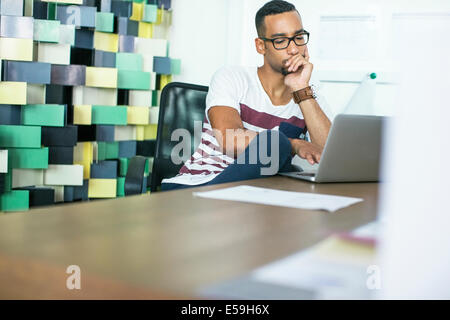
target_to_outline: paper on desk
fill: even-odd
[[[373,293],[367,286],[368,274],[368,267],[376,263],[375,257],[375,249],[370,246],[359,245],[354,243],[339,239],[339,237],[331,237],[308,249],[300,252],[257,269],[252,272],[251,278],[256,281],[306,290],[315,292],[315,299],[370,299]]]
[[[213,199],[238,201],[261,204],[313,210],[324,210],[332,212],[362,201],[364,199],[339,196],[311,193],[307,193],[286,191],[242,185],[240,186],[204,192],[193,192],[194,196]]]
[[[254,270],[251,275],[252,279],[259,282],[285,286],[315,292],[315,298],[320,299],[370,299],[374,293],[367,284],[369,278],[368,267],[375,265],[376,261],[376,253],[374,245],[358,243],[339,236],[331,236],[312,247]],[[375,235],[379,224],[375,222],[356,229],[351,234]]]

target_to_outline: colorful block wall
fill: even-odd
[[[129,160],[136,155],[148,157],[142,193],[147,192],[155,144],[161,89],[172,80],[172,75],[180,73],[181,61],[170,57],[168,41],[172,15],[171,0],[0,0],[0,212],[21,211],[35,206],[102,198],[124,197],[124,186]]]

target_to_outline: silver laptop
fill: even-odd
[[[326,182],[362,182],[379,181],[379,169],[382,134],[383,123],[386,121],[386,117],[361,115],[338,114],[334,120],[318,166],[313,170],[304,170],[300,167],[296,167],[299,171],[283,173],[278,174],[290,177],[319,183]]]

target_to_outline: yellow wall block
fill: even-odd
[[[18,105],[27,104],[27,82],[0,82],[0,104],[11,104]]]
[[[75,146],[74,151],[74,164],[78,164],[83,166],[83,179],[89,179],[90,175],[90,169],[91,165],[93,162],[93,143],[91,142],[82,142],[84,143],[79,143]]]
[[[145,126],[143,125],[137,125],[136,128],[136,139],[137,141],[141,141],[145,140]]]
[[[130,20],[141,21],[143,16],[144,4],[145,3],[139,3],[133,2],[132,12],[132,16],[129,18]]]
[[[116,68],[108,68],[90,67],[86,67],[86,86],[94,87],[111,88],[117,88],[117,77],[118,73]]]
[[[5,38],[0,38],[0,59],[10,60],[27,61],[33,61],[33,39],[27,39]]]
[[[143,125],[148,124],[149,122],[149,107],[132,106],[128,106],[127,111],[127,118],[128,124]]]
[[[117,180],[115,179],[91,179],[89,180],[88,189],[88,197],[91,198],[114,198],[116,197],[117,187]]]
[[[138,36],[142,38],[152,38],[153,36],[153,27],[152,23],[143,22],[139,22]]]
[[[161,24],[164,20],[164,10],[162,9],[157,9],[157,19],[156,24]]]
[[[74,124],[81,125],[91,125],[92,113],[92,106],[90,105],[74,105],[74,119],[73,117]]]
[[[146,125],[144,128],[144,138],[145,140],[149,140],[156,139],[157,135],[157,124],[149,124],[151,125]]]
[[[169,83],[172,82],[172,75],[161,75],[160,86],[160,90],[162,91],[165,86]]]
[[[118,34],[99,32],[95,32],[94,35],[94,48],[98,50],[100,50],[112,52],[118,52]]]

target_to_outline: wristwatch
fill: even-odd
[[[309,86],[307,87],[297,91],[293,92],[293,97],[296,104],[298,104],[303,101],[310,99],[315,99],[316,97],[316,96],[311,86]]]

